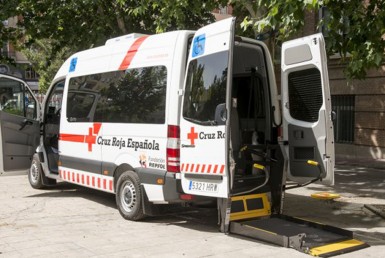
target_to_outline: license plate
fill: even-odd
[[[218,184],[214,183],[202,182],[190,181],[189,188],[189,190],[203,192],[218,192]]]

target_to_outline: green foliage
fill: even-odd
[[[385,2],[382,0],[360,1],[347,1],[329,0],[324,3],[328,8],[329,14],[329,18],[323,20],[322,23],[326,28],[327,32],[327,47],[330,53],[340,53],[343,58],[349,63],[347,70],[348,76],[356,78],[364,78],[366,74],[367,69],[380,67],[385,60],[384,50],[385,46]]]
[[[42,77],[41,84],[46,87],[56,69],[56,63],[60,63],[72,53],[84,49],[104,44],[107,39],[125,34],[134,32],[145,33],[156,33],[178,29],[195,29],[213,21],[212,10],[216,8],[227,4],[227,0],[194,1],[184,0],[48,0],[44,1],[28,0],[0,0],[0,19],[5,20],[9,17],[20,15],[23,19],[19,28],[9,28],[0,23],[0,42],[24,39],[17,47],[29,55],[35,68]],[[385,1],[381,0],[360,1],[330,0],[319,1],[313,0],[230,0],[234,8],[234,13],[238,18],[237,33],[268,40],[267,44],[273,49],[276,45],[289,38],[298,35],[305,22],[305,11],[316,13],[323,6],[327,7],[328,13],[325,19],[320,20],[318,26],[322,26],[326,32],[327,49],[329,54],[339,53],[348,65],[346,71],[349,78],[364,78],[368,69],[381,67],[385,60],[384,54],[385,44],[384,40],[385,30]],[[42,42],[47,49],[40,51]],[[0,62],[4,62],[4,58],[0,55]],[[5,60],[8,64],[11,60]]]
[[[37,40],[33,43],[31,43],[29,48],[22,49],[23,54],[25,54],[27,58],[31,63],[35,70],[40,76],[39,81],[39,90],[44,93],[50,85],[53,78],[65,59],[72,54],[72,50],[66,46],[58,50],[54,50],[54,46],[57,46],[57,42],[54,42],[54,40],[43,39],[41,40]]]
[[[252,1],[246,0],[236,1],[232,1],[235,6],[240,5],[248,10],[249,14],[244,20],[242,24],[243,28],[253,28],[256,34],[261,34],[266,33],[272,37],[276,44],[294,36],[300,32],[303,27],[305,20],[305,11],[312,12],[318,12],[321,7],[327,8],[327,14],[324,18],[320,20],[318,26],[322,26],[324,34],[326,38],[327,50],[329,54],[339,53],[342,57],[342,61],[347,63],[346,73],[349,78],[356,78],[361,79],[365,77],[368,69],[375,68],[379,68],[385,61],[384,48],[385,50],[385,1],[381,0],[359,1],[331,0],[318,1],[314,0],[266,0]]]
[[[70,55],[75,52],[104,44],[107,39],[134,32],[151,34],[157,32],[161,32],[178,29],[194,29],[214,21],[211,11],[223,1],[154,0],[47,0],[43,1],[29,0],[1,0],[0,18],[4,20],[11,16],[18,15],[23,18],[19,25],[22,30],[12,29],[12,33],[8,31],[3,32],[4,26],[0,25],[1,33],[1,41],[7,41],[11,36],[21,42],[17,47],[27,54],[35,69],[40,75],[40,85],[44,90],[48,85],[57,69],[57,63],[61,63]]]

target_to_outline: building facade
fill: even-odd
[[[5,73],[24,79],[28,84],[33,91],[36,92],[38,91],[38,75],[33,69],[31,64],[22,52],[17,51],[13,45],[9,42],[2,42],[0,50],[1,54],[6,57],[13,59],[16,63],[15,67],[5,64],[0,64],[0,72]],[[13,17],[3,22],[6,27],[16,27],[19,17]]]
[[[372,160],[385,159],[385,63],[380,69],[368,71],[367,76],[364,80],[348,80],[344,73],[345,66],[338,55],[330,56],[328,61],[329,79],[332,98],[332,106],[336,116],[334,123],[335,141],[337,160],[358,160],[370,162]],[[303,32],[303,36],[319,32],[318,31],[317,25],[319,17],[323,14],[307,12],[305,16],[305,26]]]

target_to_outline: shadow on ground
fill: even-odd
[[[326,200],[319,200],[306,196],[287,193],[285,197],[284,214],[290,216],[302,218],[308,220],[342,228],[350,230],[354,232],[358,239],[362,240],[371,245],[385,245],[385,234],[384,230],[380,230],[381,227],[385,227],[385,220],[366,209],[362,204],[352,203],[348,203]]]
[[[56,198],[84,198],[111,208],[116,208],[115,195],[97,190],[76,185],[65,183],[59,183],[56,185],[47,187],[43,190],[35,190],[38,191],[43,191],[40,193],[28,196],[26,197],[29,198],[49,197]]]
[[[335,171],[335,185],[330,187],[316,184],[308,186],[307,189],[315,191],[331,191],[339,193],[349,197],[349,196],[362,197],[375,198],[379,200],[385,200],[385,171],[381,169],[370,169],[362,167],[338,166]]]

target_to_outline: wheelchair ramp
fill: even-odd
[[[353,232],[335,227],[291,217],[283,215],[271,215],[270,206],[266,194],[255,194],[242,196],[232,197],[230,220],[230,233],[241,235],[264,241],[285,247],[293,248],[301,252],[305,253],[318,257],[329,257],[354,251],[369,247],[369,245],[353,238]]]
[[[353,233],[347,230],[290,217],[281,215],[268,218],[257,219],[239,222],[231,222],[230,227],[230,232],[232,233],[246,236],[289,248],[293,248],[299,251],[318,257],[329,257],[362,249],[368,247],[369,245],[353,238]]]

